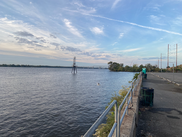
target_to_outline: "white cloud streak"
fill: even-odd
[[[119,52],[126,52],[124,53],[129,52],[136,51],[142,49],[140,48],[137,48],[133,49],[122,50]]]
[[[68,19],[64,19],[64,22],[65,24],[68,28],[71,33],[77,36],[82,38],[83,37],[80,33],[75,27],[70,24],[72,24]]]
[[[158,31],[164,32],[177,35],[181,35],[182,37],[182,34],[180,33],[175,32],[162,29],[158,28],[148,27],[150,26],[145,26],[134,23],[123,21],[114,19],[101,16],[97,15],[84,14],[82,15],[86,15],[96,17],[105,19],[113,21],[118,22],[129,24],[135,26],[136,26],[147,29]]]
[[[118,3],[119,2],[122,0],[115,0],[111,8],[112,9],[116,8],[115,7]]]
[[[177,32],[170,31],[158,28],[151,27],[147,26],[140,25],[135,23],[125,21],[119,20],[114,19],[105,17],[104,16],[96,15],[89,14],[81,13],[83,15],[95,17],[104,19],[117,22],[129,24],[133,26],[137,26],[138,27],[152,30],[157,31],[163,32],[171,34],[178,35],[182,36],[182,34]],[[71,12],[73,12],[80,13],[80,12],[72,10],[64,9]]]
[[[118,43],[116,42],[115,42],[111,45],[113,46]]]

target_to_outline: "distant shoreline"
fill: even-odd
[[[72,68],[72,66],[56,66],[42,65],[22,65],[8,64],[0,64],[0,67],[28,67],[43,68]],[[81,67],[83,66],[79,66],[76,68],[90,69],[107,69],[109,68],[95,67],[83,67],[85,66]]]

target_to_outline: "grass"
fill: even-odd
[[[106,117],[107,117],[106,122],[107,123],[104,123],[98,126],[98,128],[96,130],[95,134],[92,135],[95,137],[107,137],[110,132],[111,129],[114,123],[115,116],[114,112],[115,108],[113,107]],[[114,95],[113,93],[112,96],[109,103],[108,102],[108,106],[107,107],[106,105],[106,110],[107,108],[114,100],[116,100],[118,105],[120,105],[122,102],[124,98],[128,92],[131,87],[124,86],[123,85],[121,90],[119,90],[119,94],[118,95],[115,91]],[[132,80],[136,80],[138,77],[139,73],[136,73],[133,78]],[[131,81],[128,82],[131,83]]]

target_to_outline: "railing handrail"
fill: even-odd
[[[128,105],[131,103],[129,102],[133,103],[132,97],[133,99],[133,93],[135,96],[135,92],[134,92],[138,86],[141,76],[142,73],[140,71],[140,75],[139,73],[137,80],[133,80],[131,84],[131,88],[128,91],[128,92],[120,105],[118,109],[117,106],[117,102],[115,99],[101,115],[96,121],[89,129],[84,135],[83,137],[88,137],[92,136],[99,125],[100,125],[104,118],[109,112],[114,105],[115,105],[115,123],[113,125],[112,129],[111,129],[109,134],[108,137],[112,137],[113,134],[116,128],[116,133],[115,131],[116,137],[120,137],[120,125],[121,125],[125,115],[125,114],[129,113],[127,112],[128,110]],[[121,118],[120,120],[121,110],[122,109],[125,103],[127,103],[127,104],[126,108],[125,108]],[[136,82],[134,87],[133,88],[133,83]],[[128,100],[128,98],[130,94],[130,98]]]
[[[88,137],[92,136],[95,131],[97,128],[101,123],[104,119],[106,115],[107,115],[114,105],[115,105],[115,124],[117,121],[116,117],[117,119],[117,112],[118,114],[117,109],[117,102],[115,99],[108,107],[101,115],[96,121],[89,129],[84,135],[83,137]]]

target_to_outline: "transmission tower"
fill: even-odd
[[[73,60],[72,72],[70,72],[74,74],[77,73],[76,61],[76,57],[74,57]]]

